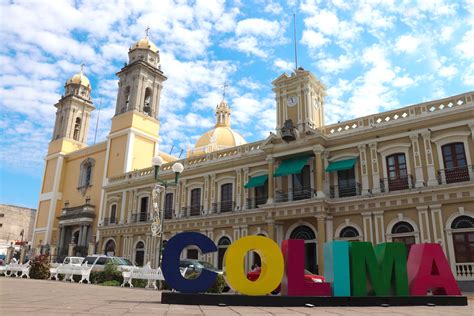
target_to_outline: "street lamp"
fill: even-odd
[[[173,164],[172,169],[175,174],[175,178],[174,181],[167,181],[160,179],[159,175],[160,167],[163,165],[164,161],[160,156],[155,156],[152,160],[152,164],[154,167],[154,176],[156,183],[152,192],[152,198],[153,216],[152,220],[151,229],[152,236],[160,238],[158,253],[158,258],[157,267],[160,268],[161,262],[161,255],[163,240],[163,234],[164,210],[160,210],[160,193],[164,190],[166,190],[168,186],[177,186],[179,179],[179,175],[183,172],[184,168],[183,164],[178,162]]]

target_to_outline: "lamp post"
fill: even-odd
[[[163,236],[164,210],[160,210],[160,194],[164,189],[166,193],[167,186],[177,186],[179,179],[179,175],[183,172],[184,168],[182,164],[178,162],[172,165],[172,169],[175,174],[175,178],[174,181],[167,181],[160,179],[159,172],[160,172],[160,168],[165,161],[159,156],[157,156],[152,158],[152,164],[154,167],[154,176],[156,183],[152,192],[152,199],[153,215],[151,227],[151,232],[153,237],[159,237],[160,239],[158,251],[157,268],[160,268],[161,264],[161,256],[163,241]]]

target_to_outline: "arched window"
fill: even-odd
[[[344,228],[343,228],[340,233],[339,236],[341,239],[348,240],[358,240],[359,234],[357,230],[357,229],[352,226],[348,226]]]
[[[115,256],[115,251],[116,245],[115,243],[112,239],[108,241],[107,242],[104,249],[105,251],[104,250],[105,255],[110,256]]]
[[[130,104],[130,86],[128,86],[125,88],[124,95],[125,103],[123,108],[122,109],[122,113],[127,111],[131,109],[129,108]]]
[[[233,211],[233,187],[232,183],[226,183],[221,186],[221,202],[219,210],[221,212],[229,212]]]
[[[388,185],[390,191],[407,189],[409,184],[408,181],[408,175],[406,158],[404,153],[398,153],[386,157],[387,172],[388,178]]]
[[[290,235],[290,239],[301,239],[305,241],[305,268],[311,272],[316,274],[318,273],[317,258],[317,246],[316,235],[314,231],[309,227],[305,225],[302,225],[295,228]]]
[[[407,246],[407,250],[409,251],[412,245],[416,243],[415,234],[415,232],[413,226],[409,223],[405,221],[400,221],[394,225],[391,232],[392,234],[392,241],[395,242],[399,242],[403,243]]]
[[[91,186],[92,181],[93,169],[93,168],[95,164],[95,160],[91,158],[87,158],[81,163],[79,185],[78,184],[79,189],[83,189],[88,187]]]
[[[149,115],[151,115],[152,112],[151,105],[152,92],[151,88],[146,88],[145,90],[145,94],[143,106],[143,111]]]
[[[144,260],[145,248],[144,243],[140,241],[141,242],[138,242],[135,248],[135,264],[138,266],[143,266],[144,264]]]
[[[469,181],[469,174],[465,152],[464,143],[460,142],[456,143],[452,143],[442,146],[442,151],[444,166],[445,167],[444,174],[446,183],[451,183],[465,181]]]
[[[81,120],[80,118],[76,118],[74,127],[73,138],[74,140],[79,141],[81,125]]]
[[[223,237],[219,239],[218,244],[218,269],[221,269],[222,271],[223,265],[223,261],[225,253],[227,249],[230,245],[231,243],[230,239],[226,237]]]
[[[453,222],[451,226],[453,230],[453,242],[454,246],[455,258],[457,263],[470,262],[474,262],[474,219],[470,216],[463,215],[456,218]]]

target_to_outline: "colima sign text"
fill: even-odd
[[[424,296],[431,290],[433,294],[448,295],[461,295],[460,291],[443,252],[439,244],[428,243],[412,245],[408,258],[406,247],[403,243],[383,243],[374,247],[368,242],[357,242],[335,241],[324,243],[324,275],[327,281],[322,283],[308,282],[304,280],[304,240],[283,240],[281,249],[272,239],[261,236],[248,236],[235,241],[227,250],[224,257],[224,277],[230,287],[241,294],[252,295],[265,295],[271,292],[281,284],[282,295],[295,296],[365,296],[369,295],[384,296],[392,295],[401,296]],[[166,282],[177,291],[184,293],[193,293],[204,292],[213,285],[218,274],[204,269],[196,279],[187,279],[181,275],[179,268],[180,254],[186,247],[193,246],[200,248],[202,254],[217,252],[217,247],[213,241],[203,234],[191,232],[184,232],[176,235],[169,240],[163,253],[162,270]],[[259,278],[253,282],[247,279],[244,267],[245,256],[250,251],[256,251],[261,259],[261,270]]]

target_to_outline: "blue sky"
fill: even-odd
[[[325,1],[167,1],[12,1],[0,0],[0,98],[0,202],[36,207],[43,170],[43,160],[53,128],[55,111],[54,105],[60,97],[66,80],[80,69],[81,62],[86,64],[85,72],[92,84],[94,104],[101,107],[98,141],[105,140],[115,105],[117,86],[115,74],[127,60],[128,47],[144,35],[145,27],[150,26],[150,39],[160,48],[162,68],[168,78],[164,86],[160,111],[162,150],[168,152],[174,144],[173,155],[192,147],[197,138],[214,124],[213,110],[221,98],[224,81],[229,84],[226,98],[233,111],[231,125],[249,141],[264,139],[275,126],[275,104],[270,82],[282,73],[293,70],[293,36],[292,13],[296,13],[297,27],[298,65],[312,71],[328,87],[325,108],[326,124],[473,90],[474,82],[474,1],[417,0]],[[93,142],[95,124],[91,124],[89,143]],[[97,110],[91,120],[96,121]]]

